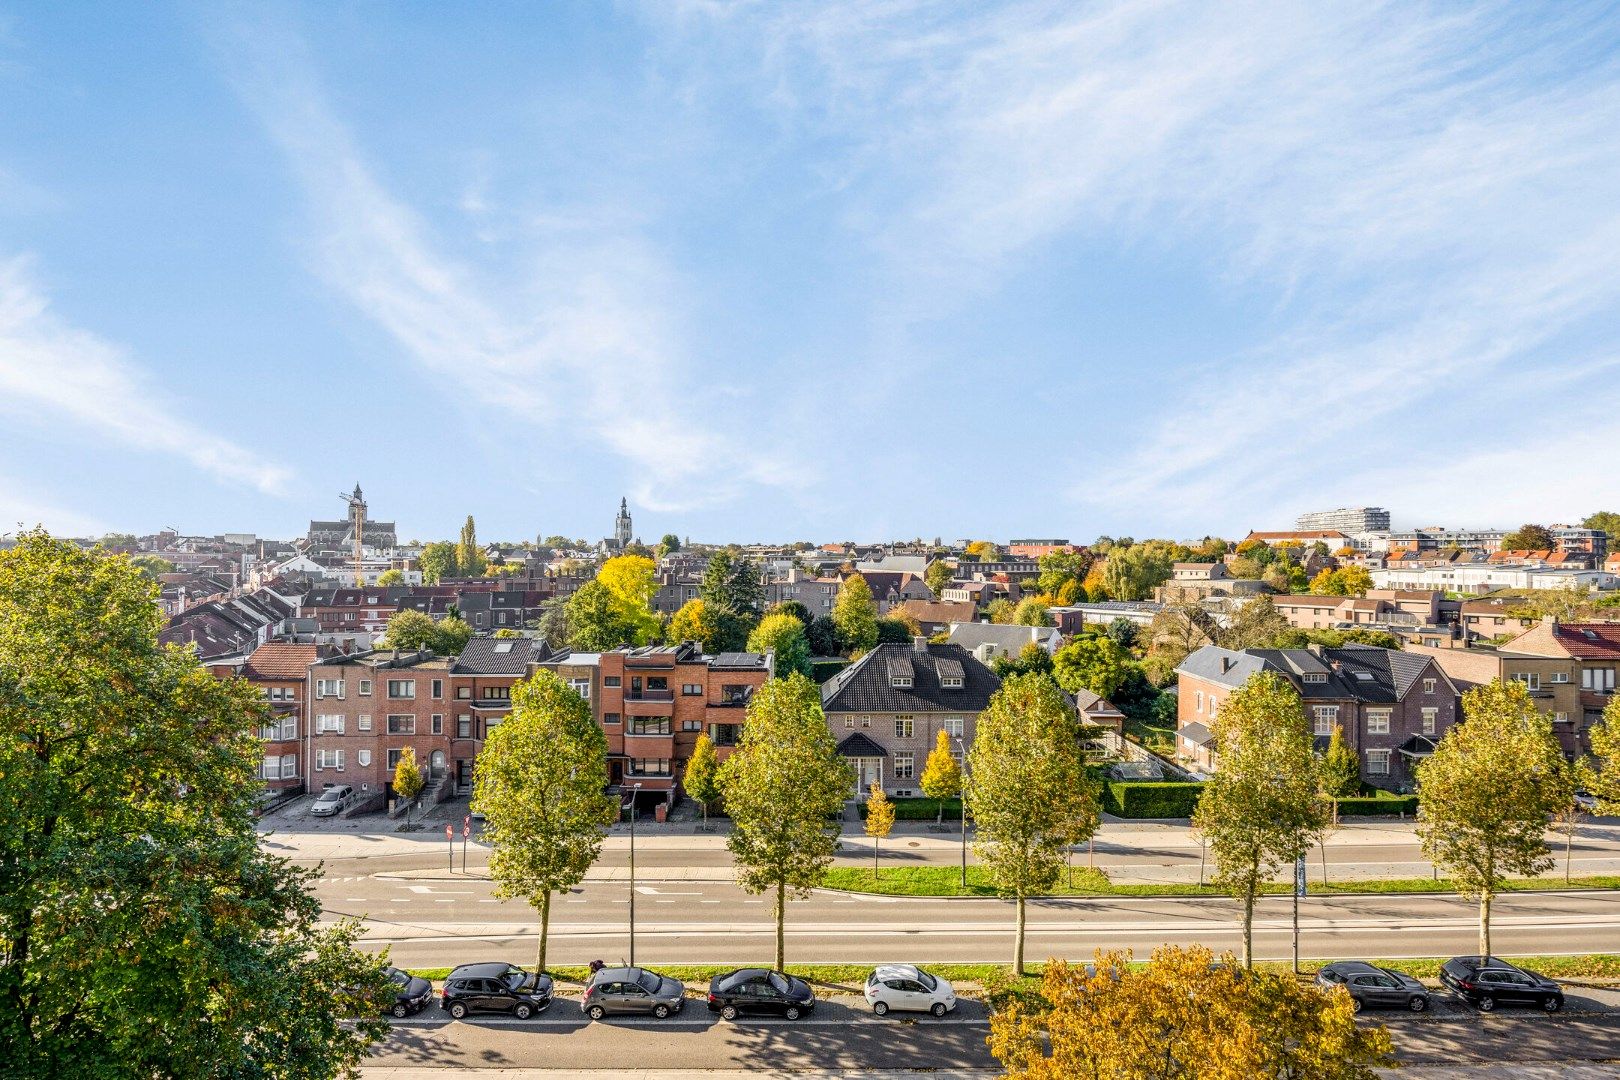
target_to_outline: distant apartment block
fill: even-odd
[[[1300,530],[1332,530],[1352,535],[1356,533],[1386,531],[1390,529],[1390,511],[1379,507],[1358,507],[1303,513],[1296,520],[1296,528]]]

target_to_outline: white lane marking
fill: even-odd
[[[412,892],[418,894],[463,895],[474,895],[474,890],[462,890],[436,889],[428,886],[416,885],[406,886]]]
[[[667,891],[644,885],[639,885],[634,888],[639,893],[646,895],[689,896],[699,896],[703,895],[701,891],[687,892]]]

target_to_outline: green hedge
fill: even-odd
[[[1340,798],[1336,800],[1339,816],[1395,816],[1401,814],[1412,815],[1416,813],[1418,806],[1418,799],[1416,795],[1403,796],[1387,792],[1380,792],[1372,796]]]
[[[1121,781],[1108,783],[1104,789],[1104,810],[1116,816],[1130,818],[1186,818],[1191,816],[1203,789],[1202,783]]]
[[[939,805],[935,800],[927,798],[891,798],[897,821],[935,821],[939,813]],[[944,814],[945,822],[960,820],[960,799],[943,799]],[[858,811],[861,818],[866,819],[867,805],[864,801],[859,804]]]

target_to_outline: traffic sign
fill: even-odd
[[[1302,855],[1296,859],[1295,868],[1295,896],[1300,897],[1307,896],[1306,860]]]
[[[445,829],[447,840],[453,840],[453,826],[449,824],[446,824]]]
[[[470,836],[470,821],[464,821],[462,832],[464,839]]]

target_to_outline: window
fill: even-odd
[[[267,755],[262,759],[259,774],[260,779],[269,780],[280,778],[280,760],[278,755]]]
[[[853,729],[856,724],[856,718],[852,715],[846,715],[844,719],[844,725],[846,729]]]
[[[619,725],[621,719],[620,714],[615,712],[611,712],[603,714],[603,725]]]
[[[391,748],[387,750],[387,766],[389,770],[394,770],[397,766],[403,755],[403,748]]]
[[[630,717],[629,734],[634,735],[670,735],[670,719],[654,717]]]
[[[289,779],[296,778],[297,774],[297,754],[292,755],[283,755],[280,764],[280,779]]]
[[[568,682],[568,684],[582,699],[590,701],[591,683],[590,678],[571,678]]]
[[[316,770],[333,769],[339,771],[343,770],[344,751],[340,749],[333,750],[319,749],[317,753]]]
[[[620,688],[622,684],[621,676],[614,676],[605,676],[603,679],[603,686],[609,688]]]
[[[1533,672],[1521,672],[1514,673],[1509,677],[1524,684],[1529,691],[1538,691],[1540,688],[1540,678],[1539,673]]]
[[[412,735],[416,733],[416,716],[409,714],[389,715],[387,719],[387,730],[389,735]]]
[[[1426,694],[1432,694],[1436,692],[1437,679],[1433,678],[1425,678],[1423,681],[1423,692]]]
[[[959,738],[962,736],[964,728],[964,720],[960,717],[947,717],[942,720],[942,727],[950,737]]]
[[[1327,682],[1327,677],[1325,673],[1317,672],[1309,672],[1302,675],[1302,682],[1309,684],[1323,684]]]
[[[316,684],[316,698],[333,697],[341,699],[344,695],[344,681],[340,679],[317,679]]]
[[[392,699],[415,699],[415,680],[388,680],[388,697]]]
[[[1569,722],[1568,713],[1560,711],[1552,714],[1554,722],[1560,724],[1565,724]]]
[[[868,729],[871,727],[871,716],[861,716],[861,727]]]
[[[694,720],[688,719],[682,721],[681,731],[701,731],[703,727],[701,720]]]
[[[1582,668],[1582,689],[1602,693],[1612,693],[1615,685],[1615,668]]]
[[[1211,718],[1217,717],[1220,700],[1211,694],[1209,701],[1209,714]]]
[[[431,718],[431,734],[438,735],[443,733],[443,714],[433,714]]]
[[[345,717],[341,715],[332,715],[322,714],[316,716],[316,734],[344,734],[345,726]]]
[[[669,688],[668,685],[668,678],[663,676],[649,676],[647,680],[647,689],[650,691],[658,691],[667,692]]]
[[[1204,692],[1201,690],[1195,692],[1195,711],[1201,714],[1204,710]]]
[[[670,775],[670,761],[666,759],[630,759],[628,773],[633,776],[666,777]]]
[[[1367,750],[1366,757],[1367,774],[1372,775],[1389,776],[1391,751],[1386,749]]]
[[[457,716],[457,737],[464,739],[472,737],[472,720],[470,715],[463,714]]]
[[[360,679],[358,685],[358,694],[361,696],[372,696],[372,680],[368,679]]]
[[[480,698],[484,700],[510,700],[510,686],[486,686],[480,692]],[[588,691],[588,684],[586,688]]]
[[[368,732],[372,730],[372,720],[370,714],[363,714],[357,717],[357,728],[359,731]]]
[[[1437,725],[1438,708],[1432,707],[1426,707],[1421,710],[1422,735],[1432,735],[1436,733]]]
[[[908,675],[895,675],[891,677],[891,687],[896,688],[911,688],[913,681],[912,676]]]
[[[357,751],[357,764],[362,767],[366,767],[370,766],[372,758],[372,752],[368,749],[362,749]]]
[[[1319,705],[1312,708],[1314,721],[1314,733],[1318,735],[1331,735],[1338,718],[1338,705]]]
[[[457,699],[468,700],[471,698],[471,688],[466,686],[457,687],[456,695]]]
[[[431,682],[431,696],[436,699],[443,697],[443,681],[440,679],[433,679]]]
[[[1552,673],[1549,681],[1556,684],[1566,684],[1570,681],[1568,672],[1561,671]]]
[[[947,689],[961,689],[963,686],[963,678],[960,676],[946,676],[941,678],[940,683],[942,688]]]
[[[683,684],[682,689],[683,696],[703,696],[704,692],[704,687],[700,684]]]
[[[914,727],[914,720],[909,717],[901,717],[895,719],[895,737],[902,739],[909,739],[913,737]]]
[[[893,777],[897,780],[912,779],[914,771],[914,755],[909,753],[895,754],[893,765]]]
[[[1366,714],[1367,724],[1367,733],[1372,734],[1389,734],[1392,709],[1381,708],[1379,709],[1369,709]]]

